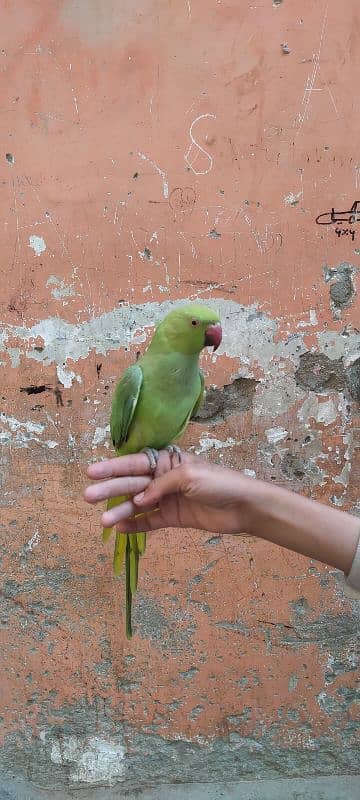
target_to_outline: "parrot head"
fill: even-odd
[[[161,337],[165,338],[171,348],[178,351],[189,355],[199,353],[204,347],[212,346],[215,351],[220,345],[222,338],[222,330],[218,314],[213,310],[201,305],[190,304],[192,305],[181,306],[170,312],[160,323],[157,328],[157,334],[160,333]]]

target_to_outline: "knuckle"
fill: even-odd
[[[183,481],[188,485],[192,483],[194,479],[195,475],[195,472],[194,467],[192,463],[185,463],[181,468]]]
[[[161,477],[164,473],[168,472],[171,467],[170,454],[165,450],[160,451],[158,460],[155,471],[155,477]]]

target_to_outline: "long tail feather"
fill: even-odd
[[[138,582],[139,557],[144,554],[146,547],[146,533],[140,533],[127,535],[116,531],[113,561],[113,568],[115,576],[120,574],[125,561],[126,606],[126,635],[128,639],[132,639],[132,600],[137,590]],[[128,498],[124,496],[108,499],[107,506],[107,510],[111,509]],[[108,540],[113,530],[112,528],[104,528],[102,535],[104,543]]]
[[[102,534],[102,539],[104,543],[106,543],[110,537],[113,531],[112,528],[104,528]]]
[[[113,571],[116,576],[120,575],[123,567],[125,553],[127,540],[127,535],[117,532],[116,534],[113,561]]]
[[[132,638],[132,597],[130,575],[130,555],[131,551],[130,547],[129,536],[127,536],[125,559],[126,567],[126,634],[128,640]]]
[[[109,510],[114,507],[118,505],[126,499],[126,496],[119,496],[112,498],[108,499],[107,504],[107,510]],[[104,528],[102,534],[102,538],[104,543],[107,542],[111,535],[113,531],[113,528]]]
[[[130,549],[130,585],[132,596],[136,593],[137,589],[138,579],[138,570],[139,556],[137,544],[137,536],[133,534],[129,535]]]
[[[137,543],[139,554],[139,555],[143,555],[145,553],[146,547],[146,533],[138,533],[137,536]]]

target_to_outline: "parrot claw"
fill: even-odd
[[[144,447],[141,452],[145,453],[147,456],[149,461],[151,472],[155,472],[156,469],[159,456],[158,451],[154,448],[148,447]]]
[[[174,455],[176,454],[178,458],[178,463],[180,464],[182,460],[182,454],[181,450],[177,445],[171,444],[164,448],[169,452],[172,469],[174,466]]]

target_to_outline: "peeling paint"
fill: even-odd
[[[151,302],[136,306],[122,307],[76,325],[56,317],[43,320],[30,327],[2,325],[0,329],[0,341],[5,352],[13,338],[22,341],[22,347],[18,345],[18,351],[28,358],[47,364],[55,363],[61,371],[69,358],[74,362],[86,358],[92,350],[102,355],[133,343],[144,341],[145,330],[153,327],[159,319],[171,310],[174,305],[168,301],[160,304]],[[225,300],[209,301],[205,303],[217,309],[223,322],[224,338],[216,357],[224,353],[233,358],[247,356],[256,361],[263,370],[270,373],[272,391],[274,395],[279,391],[272,408],[279,407],[278,414],[294,403],[301,393],[296,387],[292,388],[290,398],[284,390],[284,376],[280,374],[276,361],[281,358],[292,359],[296,366],[300,355],[305,349],[300,335],[289,340],[275,343],[274,339],[277,329],[277,322],[258,310],[257,305],[245,307],[233,301]],[[319,343],[326,348],[327,354],[339,358],[349,354],[355,346],[359,347],[360,339],[359,334],[351,333],[341,342],[328,332],[319,332]],[[41,352],[35,351],[25,345],[38,337],[45,343]],[[65,386],[70,385],[68,376],[63,382]],[[261,396],[257,407],[261,410]]]
[[[50,275],[46,283],[46,286],[52,286],[54,287],[51,291],[52,296],[56,299],[62,299],[70,297],[74,297],[76,294],[74,284],[67,284],[62,280],[53,275]]]
[[[243,471],[244,475],[245,475],[252,478],[256,478],[256,474],[255,470],[251,469],[249,469],[245,468]]]
[[[348,485],[351,471],[351,465],[349,461],[344,465],[344,466],[340,474],[336,476],[335,475],[333,479],[336,484],[341,484],[345,487],[349,486]]]
[[[110,433],[110,425],[107,425],[103,427],[96,427],[92,442],[92,448],[96,448],[100,444],[104,444],[102,443],[108,444],[108,441]]]
[[[46,250],[46,246],[45,242],[43,238],[36,235],[31,235],[29,238],[29,245],[33,250],[36,256],[40,257],[42,253]]]
[[[71,370],[67,369],[62,365],[57,365],[57,377],[59,382],[66,388],[71,388],[73,382],[75,379],[78,383],[82,382],[81,376],[76,374]]]
[[[292,193],[291,191],[288,195],[284,196],[283,201],[285,205],[287,205],[296,206],[299,202],[302,196],[302,191],[301,191],[296,194]]]
[[[289,679],[289,683],[288,685],[289,691],[294,691],[296,688],[298,684],[298,677],[296,674],[292,674]]]
[[[332,399],[325,401],[319,401],[317,397],[314,395],[306,398],[298,412],[298,417],[300,421],[307,422],[312,419],[319,423],[323,424],[327,426],[335,422],[338,415],[338,411]]]
[[[281,427],[276,427],[265,430],[265,434],[268,442],[274,444],[276,444],[286,438],[288,434],[287,430]]]
[[[203,436],[201,436],[199,442],[199,446],[194,448],[196,454],[198,455],[206,452],[213,449],[217,450],[231,448],[236,445],[236,441],[234,438],[230,437],[223,441],[210,436],[205,432]]]
[[[69,359],[76,361],[87,357],[92,350],[99,354],[104,354],[128,345],[147,328],[151,329],[161,318],[173,308],[174,304],[168,301],[160,304],[152,302],[141,305],[121,307],[76,325],[56,317],[43,320],[28,328],[14,325],[2,325],[0,331],[2,344],[6,345],[13,337],[23,342],[22,353],[29,358],[42,362],[63,365]],[[224,339],[218,353],[226,352],[230,357],[240,356],[242,352],[248,354],[254,349],[253,357],[257,359],[263,368],[267,367],[277,351],[281,352],[282,348],[274,346],[273,339],[278,324],[259,311],[257,305],[245,307],[233,301],[221,300],[216,301],[208,300],[207,304],[219,311],[224,327]],[[38,337],[44,340],[44,350],[40,353],[28,349],[25,344]],[[190,301],[186,299],[175,305],[181,305]]]
[[[0,419],[3,425],[7,426],[11,432],[17,432],[23,428],[24,428],[26,433],[30,434],[41,434],[44,430],[44,425],[35,423],[29,421],[27,422],[22,422],[11,416],[7,416],[2,412],[0,412]]]
[[[57,448],[59,443],[53,440],[44,440],[40,438],[45,430],[45,425],[28,421],[21,421],[11,416],[7,416],[2,412],[0,412],[0,441],[2,445],[11,445],[19,448],[23,447],[27,448],[32,442],[36,442],[49,449]]]
[[[32,552],[33,548],[38,546],[40,542],[40,537],[39,532],[37,529],[32,536],[25,544],[23,548],[23,552],[25,553]]]
[[[318,325],[318,321],[316,312],[314,309],[310,309],[309,312],[309,319],[307,320],[301,320],[297,323],[296,328],[305,328],[310,326],[314,327]]]
[[[57,317],[43,320],[30,327],[3,325],[0,331],[0,340],[4,349],[11,347],[11,340],[15,338],[22,343],[18,348],[19,353],[44,364],[57,363],[58,378],[66,388],[70,388],[74,378],[80,383],[81,377],[65,367],[67,360],[78,361],[87,357],[92,350],[103,355],[112,350],[144,341],[146,328],[150,328],[174,306],[171,302],[149,303],[138,306],[118,308],[77,325],[69,323]],[[274,338],[277,328],[277,322],[259,311],[256,305],[245,307],[233,301],[223,300],[207,300],[208,305],[217,309],[223,321],[224,337],[218,356],[225,352],[229,357],[240,357],[244,354],[257,362],[268,375],[268,382],[263,382],[256,396],[254,407],[255,414],[272,416],[275,409],[278,414],[283,413],[302,395],[300,389],[292,384],[279,371],[276,360],[282,357],[293,358],[295,365],[303,347],[301,337],[294,338],[289,342],[280,341],[275,345]],[[43,340],[43,348],[40,352],[29,347],[29,342],[35,339]]]
[[[319,402],[316,415],[316,421],[325,425],[329,425],[335,422],[338,413],[332,400],[330,400],[323,402]]]

